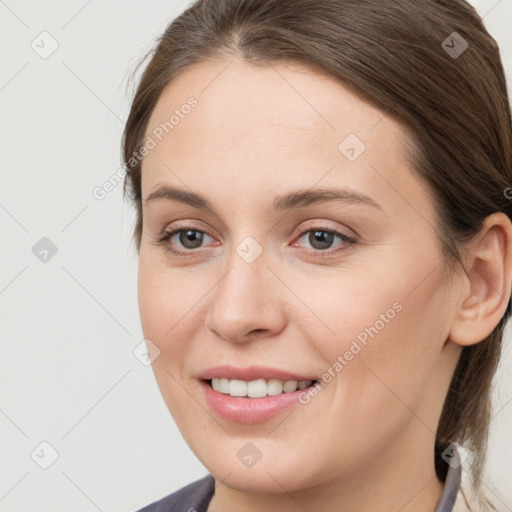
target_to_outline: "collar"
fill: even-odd
[[[443,493],[435,511],[436,512],[453,512],[455,503],[459,492],[461,481],[461,466],[457,464],[453,466],[449,465]]]

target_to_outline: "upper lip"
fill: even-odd
[[[289,381],[294,380],[298,381],[305,380],[317,381],[317,377],[309,375],[305,375],[274,368],[260,366],[240,367],[236,367],[228,365],[221,365],[208,368],[197,375],[199,379],[207,380],[215,378],[222,378],[235,379],[247,381],[252,381],[260,379],[270,380],[271,379],[276,379],[284,381]]]

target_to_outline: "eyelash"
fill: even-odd
[[[316,231],[320,231],[326,233],[333,234],[339,238],[344,244],[341,249],[329,250],[330,249],[322,250],[309,249],[305,251],[307,254],[317,256],[322,258],[327,257],[332,257],[333,253],[337,253],[353,246],[357,243],[357,240],[338,231],[321,227],[307,227],[309,228],[298,233],[297,238],[298,239],[302,238],[305,234]],[[194,227],[182,227],[174,230],[161,233],[161,235],[155,239],[153,243],[157,245],[163,245],[166,251],[179,257],[185,257],[199,251],[196,249],[191,249],[186,251],[182,251],[172,248],[169,244],[165,243],[172,238],[176,234],[186,231],[193,231],[199,233],[206,234],[213,238],[215,237],[206,231],[193,228]]]

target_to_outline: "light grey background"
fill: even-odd
[[[117,511],[131,512],[203,476],[207,472],[185,444],[160,395],[150,367],[144,366],[132,353],[143,338],[137,307],[137,257],[130,243],[134,217],[130,205],[123,203],[120,184],[101,201],[91,193],[120,168],[120,140],[133,86],[126,91],[128,74],[164,28],[190,2],[154,0],[146,2],[83,0],[64,1],[0,0],[0,126],[1,162],[0,213],[1,236],[0,265],[0,512]],[[498,375],[488,471],[485,481],[489,494],[512,509],[511,473],[512,379],[509,335]],[[512,0],[474,0],[488,28],[500,45],[510,84],[512,73]],[[59,251],[44,264],[31,250],[45,236]],[[47,442],[59,453],[56,461],[46,470],[38,465],[50,462],[51,449],[40,443]],[[51,50],[52,38],[59,48],[45,60],[31,46],[42,52]]]

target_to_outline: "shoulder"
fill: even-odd
[[[159,500],[148,505],[142,509],[136,512],[172,512],[176,511],[183,512],[206,512],[208,503],[213,495],[215,484],[214,478],[210,473],[204,477],[189,484],[183,487],[177,491]]]

